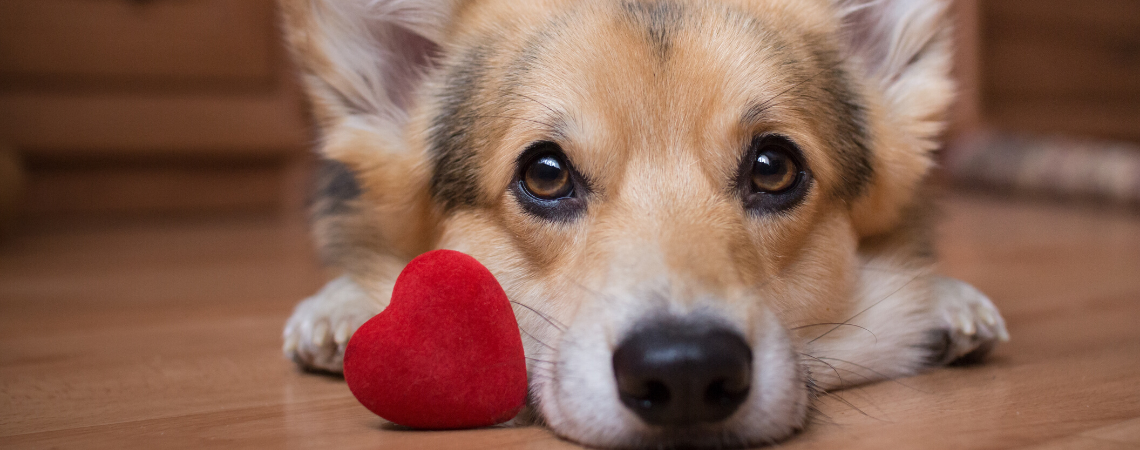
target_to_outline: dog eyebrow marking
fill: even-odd
[[[673,37],[684,27],[686,12],[685,7],[677,3],[668,1],[642,2],[627,1],[622,3],[622,9],[626,18],[638,26],[644,29],[648,41],[660,61],[666,60],[672,47]]]
[[[332,160],[323,160],[317,172],[317,186],[313,202],[315,217],[344,213],[353,208],[347,203],[360,197],[362,190],[353,172],[343,163]]]
[[[363,204],[361,199],[363,189],[351,168],[339,161],[323,159],[316,175],[316,185],[310,201],[310,217],[311,225],[318,236],[318,243],[320,259],[324,264],[345,269],[369,257],[369,251],[358,247],[360,234],[372,231],[364,221],[367,216],[362,210]]]
[[[873,153],[869,146],[870,138],[866,107],[852,85],[850,75],[841,66],[838,55],[831,51],[817,50],[816,55],[826,68],[819,86],[825,94],[823,104],[831,113],[830,118],[832,134],[829,138],[838,159],[842,179],[837,187],[838,195],[845,200],[853,200],[862,194],[874,176]]]
[[[350,200],[358,198],[362,192],[355,175],[347,165],[338,161],[330,160],[325,160],[320,170],[319,179],[319,192],[321,196],[341,200]]]
[[[443,205],[445,210],[451,210],[461,206],[474,206],[478,203],[477,182],[478,178],[477,139],[471,132],[478,115],[473,113],[478,109],[475,97],[482,87],[488,71],[487,62],[491,54],[490,43],[470,48],[457,62],[448,69],[445,78],[445,95],[440,99],[441,109],[433,119],[429,138],[434,164],[430,188],[432,198]]]
[[[763,121],[766,114],[771,108],[787,101],[792,101],[798,96],[789,94],[796,92],[800,98],[806,98],[823,106],[819,116],[825,141],[834,152],[839,167],[840,177],[836,186],[837,195],[844,200],[853,200],[862,194],[874,175],[873,154],[868,143],[870,139],[867,123],[867,111],[852,86],[847,72],[842,69],[838,57],[832,52],[817,49],[812,53],[823,68],[805,77],[771,97],[755,103],[742,114],[741,123],[746,128]],[[795,63],[788,63],[789,68]]]
[[[542,59],[548,42],[559,35],[575,11],[571,11],[550,20],[547,25],[529,37],[520,52],[504,67],[493,67],[490,62],[502,39],[499,35],[484,36],[482,44],[469,49],[445,70],[443,95],[440,99],[440,111],[432,120],[429,141],[434,164],[430,187],[431,197],[447,211],[462,207],[478,207],[479,151],[488,144],[490,137],[479,133],[477,124],[488,119],[501,119],[527,122],[543,126],[552,138],[564,137],[564,123],[558,112],[534,98],[515,91],[525,84],[523,80]],[[551,112],[551,118],[529,118],[503,112],[511,103],[518,101],[534,102]]]

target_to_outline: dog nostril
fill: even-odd
[[[671,400],[671,395],[668,388],[664,382],[657,380],[649,380],[642,383],[638,383],[634,382],[634,386],[623,391],[628,398],[636,403],[638,408],[649,410],[666,404]]]
[[[741,380],[720,379],[709,385],[704,394],[704,399],[706,403],[716,405],[729,405],[741,402],[746,397],[749,390],[749,385],[745,382],[742,386]]]
[[[649,424],[668,426],[680,426],[722,421],[735,412],[748,396],[750,388],[752,356],[749,346],[735,333],[725,329],[674,322],[668,322],[644,328],[630,335],[614,352],[613,363],[619,397],[624,405]]]

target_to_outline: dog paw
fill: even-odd
[[[339,373],[343,371],[343,353],[350,337],[362,324],[382,310],[382,306],[348,277],[343,276],[329,282],[316,294],[299,303],[286,324],[283,335],[284,339],[283,353],[305,369]]]
[[[937,337],[932,359],[933,364],[943,365],[956,362],[969,363],[978,361],[991,351],[1000,342],[1005,342],[1010,339],[1004,320],[989,298],[968,283],[946,277],[937,277],[934,282],[934,290],[938,306],[939,319],[944,326]]]

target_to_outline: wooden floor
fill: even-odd
[[[355,402],[342,380],[299,372],[279,354],[281,327],[294,302],[319,287],[325,276],[315,265],[305,230],[256,219],[119,226],[104,225],[26,232],[0,244],[0,448],[332,447],[337,448],[572,448],[540,428],[436,432],[393,431]],[[1086,448],[1093,449],[1140,448],[1140,214],[958,196],[948,199],[940,247],[944,256],[944,272],[970,281],[992,296],[1005,315],[1013,338],[981,366],[942,369],[922,376],[845,391],[823,400],[822,411],[807,431],[779,448]]]

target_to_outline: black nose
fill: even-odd
[[[613,363],[620,398],[623,403],[649,424],[667,426],[680,426],[719,422],[730,416],[744,401],[750,390],[752,355],[749,345],[736,333],[728,329],[672,322],[667,322],[640,329],[627,337],[614,352]]]

